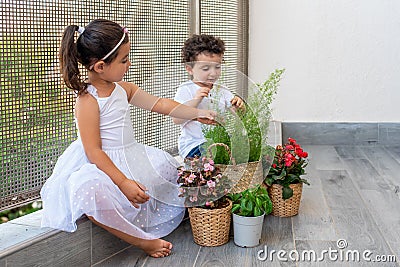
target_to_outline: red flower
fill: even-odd
[[[294,147],[291,145],[287,145],[285,148],[288,150],[294,150]]]
[[[288,139],[289,143],[294,144],[296,143],[296,140],[292,138],[289,137]]]

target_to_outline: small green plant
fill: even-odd
[[[260,216],[264,214],[266,215],[272,212],[272,203],[269,197],[268,193],[266,189],[260,185],[253,188],[250,188],[240,193],[230,194],[227,196],[232,200],[233,204],[232,209],[232,213],[242,216],[249,217],[255,217]]]

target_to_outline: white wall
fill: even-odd
[[[262,82],[275,68],[286,68],[277,97],[273,103],[273,119],[285,122],[400,122],[400,0],[394,0],[278,0],[250,0],[249,51],[249,77],[256,82]]]

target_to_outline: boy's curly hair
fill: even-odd
[[[196,61],[196,57],[203,52],[211,54],[223,55],[225,51],[225,46],[224,41],[217,37],[211,35],[203,34],[194,34],[189,38],[185,41],[181,51],[182,62],[187,63]]]

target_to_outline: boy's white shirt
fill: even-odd
[[[178,141],[178,145],[179,155],[184,158],[195,147],[206,142],[205,138],[202,131],[202,127],[214,127],[212,126],[204,125],[197,121],[188,121],[180,125],[181,131]],[[221,112],[225,112],[226,108],[231,106],[230,102],[234,96],[230,91],[222,87],[217,88],[215,84],[206,98],[205,96],[196,108],[202,109],[215,110],[217,109]],[[200,86],[190,80],[183,83],[179,86],[175,95],[174,100],[180,103],[184,104],[194,98]],[[216,101],[218,101],[218,108],[216,105]]]

